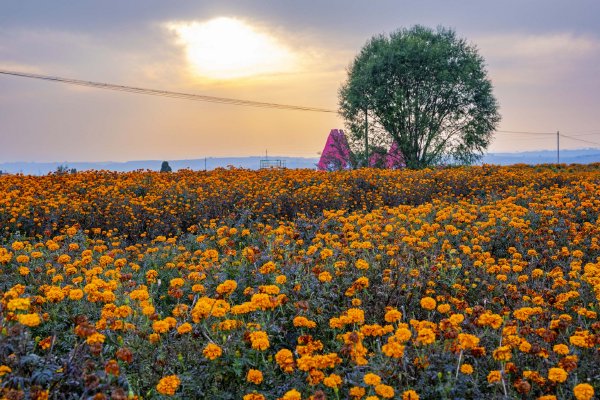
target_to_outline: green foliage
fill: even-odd
[[[339,93],[340,110],[349,128],[355,143],[363,143],[368,119],[369,142],[378,143],[395,141],[404,155],[408,168],[419,168],[442,163],[453,163],[470,164],[478,160],[491,141],[492,133],[500,119],[497,102],[492,93],[492,85],[487,76],[483,60],[474,46],[457,37],[454,31],[440,27],[435,30],[421,26],[415,26],[410,29],[401,29],[387,36],[379,35],[370,39],[357,56],[348,71],[348,80],[342,86]]]

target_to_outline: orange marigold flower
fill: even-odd
[[[270,345],[269,341],[268,336],[265,331],[257,331],[250,333],[250,339],[252,348],[258,350],[266,350]]]
[[[563,344],[557,344],[553,346],[553,351],[558,354],[562,355],[566,355],[569,354],[569,347]]]
[[[301,393],[296,390],[297,389],[293,389],[291,390],[286,392],[282,398],[280,399],[283,400],[301,400]]]
[[[189,333],[192,329],[192,328],[191,324],[186,322],[187,323],[184,323],[177,328],[177,332],[180,334],[182,334]]]
[[[408,391],[404,391],[402,395],[402,400],[419,400],[419,397],[416,391],[412,390],[406,390]]]
[[[379,395],[385,398],[393,398],[394,396],[394,389],[390,386],[384,384],[380,384],[375,386],[375,392]]]
[[[474,371],[472,365],[466,363],[461,365],[460,370],[461,373],[469,375],[473,373]]]
[[[222,348],[217,345],[213,343],[209,343],[203,350],[203,355],[207,358],[211,360],[213,360],[221,356],[222,354]]]
[[[324,378],[323,380],[323,384],[328,387],[332,388],[336,388],[340,386],[342,384],[342,380],[340,376],[336,374],[330,374],[329,376]]]
[[[595,392],[593,386],[587,383],[583,383],[576,385],[573,390],[574,395],[577,400],[591,400],[594,396]]]
[[[560,383],[565,382],[568,376],[567,372],[562,368],[550,368],[548,375],[548,379],[553,382],[558,383]]]
[[[164,377],[160,380],[156,386],[157,391],[161,394],[170,396],[174,395],[178,388],[181,382],[177,375],[172,375]]]
[[[294,326],[297,327],[316,328],[316,324],[315,322],[310,320],[303,316],[298,316],[294,318],[293,323]]]
[[[493,383],[500,382],[501,380],[502,374],[501,376],[501,371],[497,370],[493,370],[488,374],[487,379],[488,383]]]
[[[416,341],[421,344],[427,345],[432,343],[435,342],[436,336],[433,330],[429,328],[424,328],[418,331],[418,335]]]
[[[480,338],[474,335],[461,333],[459,335],[458,333],[458,338],[459,346],[461,350],[466,350],[471,349],[478,346],[480,341]]]
[[[293,354],[290,350],[286,349],[281,349],[276,353],[275,358],[276,362],[283,371],[287,373],[293,372],[294,365],[294,361]]]
[[[231,294],[237,287],[237,282],[234,280],[227,280],[217,286],[216,290],[218,294],[224,295]]]
[[[389,323],[392,323],[397,321],[401,319],[402,317],[402,313],[398,310],[395,308],[390,308],[386,313],[384,317],[385,321]]]
[[[262,394],[254,393],[250,393],[243,396],[243,400],[266,400],[266,399]]]
[[[349,395],[355,399],[359,399],[363,397],[364,396],[366,392],[365,388],[364,388],[357,386],[353,386],[349,391]]]
[[[436,301],[433,298],[429,297],[425,297],[420,300],[420,304],[422,308],[427,310],[431,310],[435,309],[436,305]]]
[[[263,375],[261,371],[256,369],[250,369],[247,374],[246,379],[249,382],[251,382],[258,385],[259,384],[263,381]]]
[[[36,313],[31,313],[29,314],[20,314],[17,316],[18,322],[25,326],[32,327],[38,326],[41,322],[41,320],[38,314]]]
[[[377,385],[381,383],[381,379],[378,375],[371,373],[367,373],[363,378],[364,383],[368,385]]]

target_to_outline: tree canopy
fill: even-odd
[[[490,143],[494,131],[500,119],[497,102],[492,92],[492,85],[487,76],[484,60],[478,53],[476,47],[457,37],[453,30],[441,27],[435,30],[418,25],[408,29],[401,29],[387,36],[381,35],[371,38],[356,57],[348,70],[348,78],[339,91],[340,111],[351,133],[351,141],[356,145],[366,140],[365,151],[368,157],[368,142],[376,145],[396,143],[404,156],[407,167],[418,168],[441,163],[455,163],[470,164],[478,160]]]

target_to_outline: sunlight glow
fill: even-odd
[[[221,17],[204,22],[182,22],[169,24],[168,28],[176,33],[180,41],[185,47],[188,62],[196,75],[208,78],[224,80],[235,79],[267,74],[290,72],[295,64],[295,56],[291,51],[279,43],[273,36],[259,31],[241,20],[225,17]]]

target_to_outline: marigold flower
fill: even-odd
[[[23,325],[30,327],[35,327],[41,324],[41,319],[37,313],[31,313],[29,314],[19,314],[17,317],[18,322]]]
[[[416,391],[412,390],[406,390],[408,391],[404,391],[402,395],[402,400],[419,400],[419,397]]]
[[[268,336],[265,331],[255,331],[250,333],[250,339],[252,348],[258,350],[266,350],[270,345],[269,341]]]
[[[567,372],[564,369],[560,368],[550,368],[548,375],[548,379],[553,382],[558,383],[560,383],[565,382],[568,376]]]
[[[459,348],[462,350],[466,350],[471,349],[478,346],[480,341],[480,338],[476,336],[469,334],[460,333],[458,336]]]
[[[373,373],[367,373],[363,378],[364,383],[368,385],[377,385],[381,383],[381,378],[377,375]]]
[[[465,363],[461,365],[460,370],[461,373],[469,375],[473,373],[474,371],[473,367],[469,364]]]
[[[576,385],[573,390],[574,395],[577,400],[591,400],[594,396],[595,392],[593,386],[587,383],[583,383]]]
[[[436,336],[433,330],[428,328],[424,328],[418,331],[418,335],[416,339],[417,342],[421,344],[426,345],[433,343],[436,339]]]
[[[233,280],[227,280],[217,286],[216,291],[218,293],[222,295],[227,295],[232,293],[237,287],[237,282]]]
[[[180,385],[180,380],[177,375],[171,375],[162,378],[156,386],[157,391],[161,394],[170,396],[174,395]]]
[[[207,358],[211,360],[213,360],[221,356],[222,354],[222,348],[217,345],[213,343],[209,343],[203,350],[203,355]]]
[[[502,374],[501,371],[497,370],[494,370],[488,373],[487,379],[488,383],[493,383],[500,382],[502,378]]]
[[[295,362],[294,361],[293,354],[290,350],[286,349],[281,349],[276,353],[275,358],[276,362],[283,371],[287,373],[293,372]]]
[[[280,399],[283,400],[301,400],[301,393],[296,390],[297,389],[293,389],[291,390],[286,392],[282,398]]]
[[[386,322],[391,323],[395,322],[401,319],[402,317],[402,313],[398,310],[396,308],[392,308],[388,310],[387,311],[384,317],[384,318]]]
[[[301,316],[298,316],[294,318],[293,323],[294,326],[297,327],[316,328],[316,324],[315,322],[310,320],[305,317]]]
[[[566,355],[569,354],[569,347],[563,344],[557,344],[553,346],[553,351],[558,354],[562,355]]]
[[[266,399],[262,394],[254,393],[250,393],[243,396],[243,400],[266,400]]]
[[[342,380],[340,376],[336,374],[330,374],[329,376],[324,378],[323,380],[323,384],[328,387],[333,388],[337,388],[342,384]]]
[[[177,329],[177,331],[179,334],[183,334],[191,332],[192,328],[191,324],[190,324],[186,322],[186,323],[181,324]]]
[[[431,310],[435,309],[436,305],[436,300],[430,297],[425,297],[420,300],[420,304],[422,308],[427,310]]]
[[[261,371],[256,369],[250,369],[247,374],[246,379],[249,382],[251,382],[258,385],[259,384],[263,381],[263,375]]]
[[[384,398],[393,398],[394,396],[394,389],[390,386],[383,384],[379,384],[375,386],[375,391],[376,393]]]
[[[353,386],[349,391],[349,395],[355,399],[359,399],[363,397],[364,396],[366,392],[365,388],[357,386]]]

